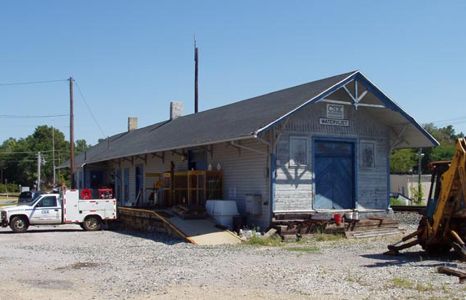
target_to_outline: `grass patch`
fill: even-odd
[[[434,287],[429,283],[424,284],[422,283],[416,283],[408,279],[404,278],[400,278],[396,277],[391,280],[391,286],[393,287],[405,289],[409,289],[416,290],[420,292],[424,292],[433,291]]]
[[[415,289],[420,292],[434,291],[434,287],[430,283],[424,284],[419,284],[421,283],[417,284],[416,285]]]
[[[274,246],[272,247],[282,246],[283,244],[281,238],[277,236],[272,237],[268,238],[265,238],[257,236],[253,236],[248,240],[247,239],[246,244],[250,245],[261,246]]]
[[[308,246],[310,247],[294,247],[286,248],[287,251],[295,252],[312,253],[320,253],[320,249],[318,247],[312,246]]]
[[[313,237],[316,241],[337,241],[345,238],[343,237],[345,236],[338,234],[332,234],[320,233],[316,233],[318,234],[314,234]]]
[[[400,288],[409,289],[413,289],[415,285],[411,280],[403,278],[399,278],[397,277],[390,280],[393,287]]]

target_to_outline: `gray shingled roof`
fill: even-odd
[[[310,102],[318,99],[344,81],[357,75],[362,76],[358,71],[353,71],[274,92],[194,114],[183,116],[171,121],[166,121],[131,131],[117,134],[107,139],[88,150],[86,154],[82,153],[76,157],[76,166],[80,166],[84,163],[92,163],[130,156],[190,147],[254,137],[257,133],[289,113]],[[65,162],[61,167],[67,167]]]

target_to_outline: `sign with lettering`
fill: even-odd
[[[340,119],[342,120],[335,119],[321,118],[320,117],[319,123],[322,125],[338,126],[342,126],[347,127],[349,126],[349,120]]]
[[[327,104],[327,112],[326,114],[327,118],[332,119],[344,119],[344,106],[340,104]]]

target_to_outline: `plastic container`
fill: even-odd
[[[345,220],[353,220],[353,214],[355,213],[351,212],[346,212],[344,215]]]
[[[217,223],[226,227],[233,230],[233,217],[237,216],[239,215],[237,207],[236,202],[232,200],[206,200],[206,207],[207,213],[215,219]]]

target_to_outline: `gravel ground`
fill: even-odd
[[[330,297],[336,299],[393,299],[404,298],[427,299],[466,299],[466,285],[458,284],[458,278],[435,273],[436,267],[444,265],[466,268],[466,264],[447,258],[428,257],[417,247],[410,249],[404,256],[390,257],[382,255],[388,244],[397,238],[385,238],[361,240],[309,241],[290,243],[280,247],[253,246],[249,245],[204,247],[190,245],[163,235],[105,231],[97,232],[84,232],[77,226],[66,226],[33,228],[26,234],[14,234],[8,229],[0,229],[0,299],[220,299],[232,299],[240,297],[251,299],[319,299]],[[407,222],[406,226],[410,228],[416,226]]]
[[[421,214],[414,212],[395,212],[392,217],[399,222],[400,222],[400,225],[409,228],[413,227],[417,228],[418,224],[421,219]]]

